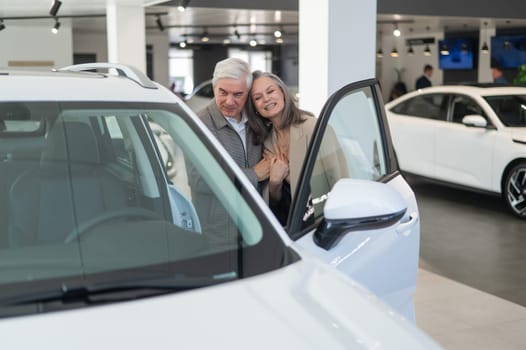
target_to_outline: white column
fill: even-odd
[[[139,6],[131,6],[119,5],[112,3],[107,6],[107,26],[108,48],[108,58],[109,62],[127,64],[134,66],[144,72],[146,72],[146,52],[144,8]]]
[[[376,16],[377,0],[299,0],[299,81],[300,107],[316,114],[320,112],[326,99],[333,93],[345,85],[351,82],[375,77]]]
[[[481,19],[479,35],[479,47],[473,47],[474,54],[478,54],[478,82],[483,83],[493,82],[493,79],[491,67],[491,37],[495,36],[496,30],[493,21],[486,19]],[[486,42],[490,50],[486,53],[481,52],[481,48],[484,42]],[[485,26],[484,23],[488,23]]]

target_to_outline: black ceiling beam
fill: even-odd
[[[204,24],[174,25],[165,25],[164,28],[183,28],[181,29],[188,28],[226,28],[245,27],[249,27],[255,25],[255,26],[278,27],[285,27],[290,26],[297,27],[299,23],[289,23],[246,23],[224,24]],[[153,29],[158,28],[155,26],[147,26],[146,29]]]
[[[0,17],[0,20],[28,20],[43,19],[56,18],[50,15],[46,15],[44,16],[20,16],[4,17]],[[106,17],[106,14],[83,14],[81,15],[58,15],[55,17],[64,18],[89,18]],[[145,13],[145,16],[158,16],[167,15],[170,13],[166,12],[153,12],[151,13]]]

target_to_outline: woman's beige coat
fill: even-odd
[[[314,129],[317,119],[308,115],[304,115],[305,122],[291,126],[289,139],[290,141],[288,158],[289,156],[290,182],[291,193],[293,197],[297,186],[301,170]],[[272,132],[264,142],[264,147],[272,153],[274,154],[278,153],[274,146],[277,144],[277,136],[275,130],[272,130]],[[263,190],[263,196],[268,203],[269,194],[268,183]]]

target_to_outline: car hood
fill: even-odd
[[[331,267],[314,260],[304,259],[285,268],[252,278],[191,291],[104,306],[4,319],[0,321],[2,348],[32,349],[36,348],[71,349],[113,348],[142,349],[152,348],[159,349],[238,349],[242,348],[259,349],[361,349],[366,348],[391,349],[431,349],[438,348],[434,342],[411,323],[389,309],[376,298]]]

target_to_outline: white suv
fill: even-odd
[[[0,72],[0,312],[0,330],[3,348],[32,348],[43,346],[57,348],[257,348],[373,348],[435,348],[435,344],[413,326],[412,296],[415,289],[419,241],[418,212],[413,194],[398,172],[378,91],[373,80],[347,85],[329,100],[319,121],[286,228],[282,228],[246,177],[195,114],[172,93],[130,67],[107,64],[87,64],[44,73]],[[338,165],[351,174],[351,178],[335,178],[333,169],[320,167],[329,152],[343,152],[347,161]],[[303,221],[309,194],[314,199],[313,220]],[[211,204],[225,215],[211,219],[205,215]],[[79,72],[106,67],[119,74]],[[336,133],[338,144],[325,142],[325,133]],[[205,193],[211,199],[204,204],[195,199]]]

